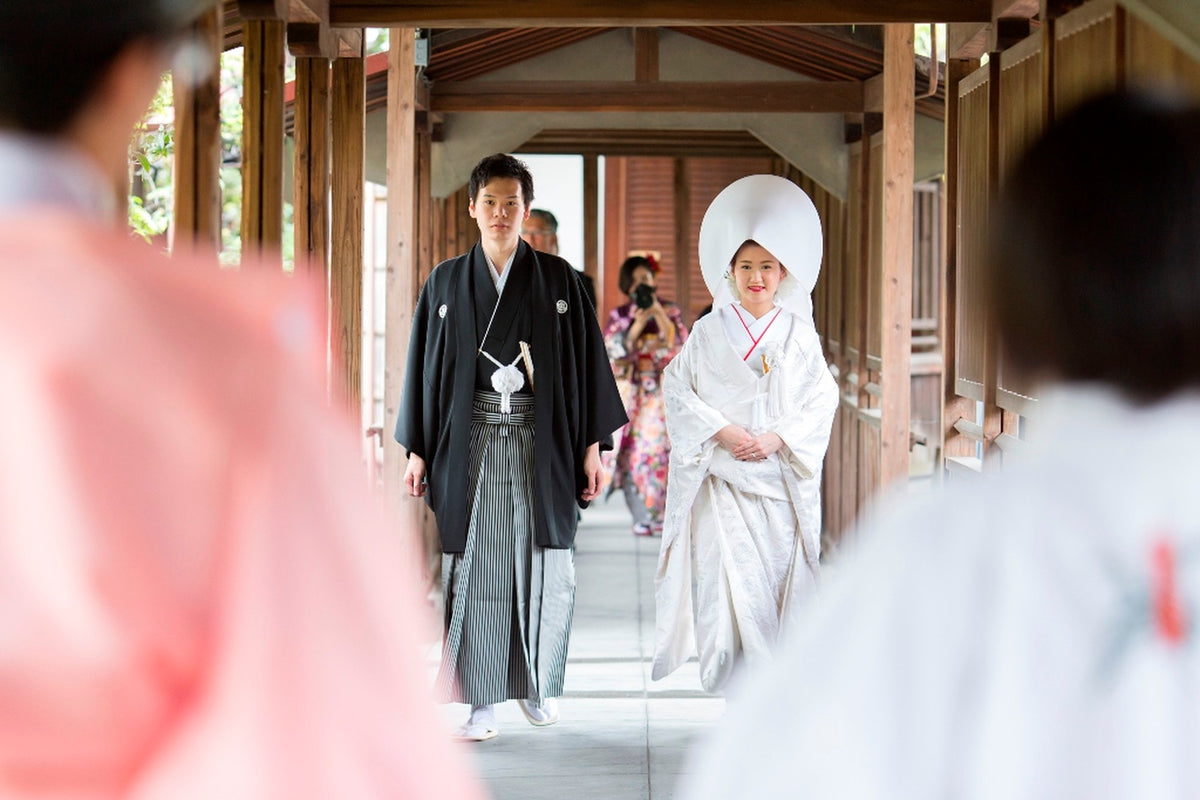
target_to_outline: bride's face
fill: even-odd
[[[739,297],[744,307],[767,305],[773,305],[780,281],[787,275],[786,270],[770,252],[755,242],[746,242],[738,251],[734,258],[731,269]]]

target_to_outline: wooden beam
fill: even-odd
[[[365,57],[364,35],[362,28],[332,28],[333,32],[337,42],[338,48],[335,56],[341,58],[360,58]]]
[[[311,23],[324,23],[328,26],[330,9],[330,0],[238,0],[238,10],[244,20],[274,20],[288,22]]]
[[[884,75],[881,73],[863,82],[863,112],[882,113],[884,100]]]
[[[289,0],[289,21],[296,22],[308,22],[328,24],[329,20],[329,0]]]
[[[410,27],[437,28],[594,27],[652,27],[714,25],[830,25],[935,22],[990,21],[992,0],[804,0],[763,0],[759,2],[730,3],[725,0],[613,0],[565,3],[554,0],[524,0],[518,4],[501,0],[457,0],[453,3],[442,0],[330,0],[330,19],[333,24],[352,27],[405,25]]]
[[[639,83],[650,83],[657,82],[659,77],[659,34],[657,29],[640,27],[634,29],[633,36],[635,59],[635,81]]]
[[[863,111],[877,115],[883,112],[883,96],[884,78],[882,72],[863,81]],[[926,95],[917,100],[917,110],[924,115],[940,120],[944,120],[944,109],[943,102],[939,97]]]
[[[913,215],[915,82],[912,26],[895,24],[885,28],[884,66],[883,197],[882,253],[883,257],[881,373],[881,455],[880,486],[885,487],[907,481],[909,464],[911,330],[912,312]]]
[[[339,45],[338,37],[328,25],[317,23],[290,23],[287,27],[287,39],[289,52],[295,57],[332,58],[338,55]]]
[[[332,28],[325,22],[294,22],[287,25],[289,51],[294,57],[357,58],[363,57],[363,33],[361,28]]]
[[[1085,4],[1086,0],[1040,0],[1040,17],[1043,22],[1056,19]]]
[[[583,221],[584,257],[583,272],[592,278],[597,291],[602,284],[600,270],[599,247],[599,204],[600,188],[598,170],[598,157],[594,155],[585,155],[583,159]]]
[[[992,0],[992,19],[1007,17],[1031,19],[1040,13],[1040,0]]]
[[[387,128],[387,249],[385,363],[385,420],[394,420],[398,410],[406,368],[406,358],[419,286],[416,240],[416,183],[415,98],[416,78],[414,58],[415,32],[412,28],[392,28],[389,33]],[[402,530],[415,533],[423,530],[422,501],[403,496],[403,475],[407,462],[406,454],[390,435],[384,438],[384,486],[392,506],[402,515]]]
[[[414,92],[414,101],[417,109],[432,112],[436,110],[432,108],[431,91],[428,82],[422,80],[417,83]]]
[[[990,27],[990,20],[986,23],[970,23],[952,24],[947,26],[947,41],[946,46],[948,59],[960,59],[964,60],[979,59],[987,50]]]
[[[754,157],[769,158],[775,153],[752,134],[743,130],[713,131],[706,130],[572,129],[547,129],[540,132],[513,151],[522,153],[622,156]]]
[[[630,112],[638,111],[739,113],[760,112],[784,113],[862,111],[864,86],[859,81],[747,82],[660,82],[656,83],[551,81],[525,82],[465,81],[435,83],[430,98],[431,110],[444,113],[494,111],[594,112],[599,111]]]
[[[267,254],[270,261],[279,265],[282,234],[284,131],[284,23],[276,20],[247,20],[244,24],[245,57],[244,61],[242,193],[243,197],[241,233],[243,255]]]
[[[846,114],[843,123],[843,142],[850,145],[863,139],[863,114]]]
[[[204,63],[192,62],[185,70],[173,72],[173,88],[175,119],[174,211],[173,232],[175,246],[189,245],[204,253],[215,256],[221,248],[220,224],[221,198],[219,177],[220,157],[220,69],[219,61],[222,44],[222,9],[214,8],[198,20],[192,31],[195,43],[203,45]]]
[[[361,52],[361,31],[359,31],[359,54],[335,59],[332,65],[331,140],[332,144],[331,217],[334,240],[330,260],[330,336],[335,367],[333,396],[343,402],[355,419],[361,419],[363,305],[364,235],[365,210],[364,205],[366,102],[366,68]]]
[[[1032,31],[1032,27],[1028,18],[1020,17],[1005,17],[997,19],[991,27],[991,32],[988,43],[990,52],[1000,52],[1009,48],[1028,37]]]
[[[239,13],[243,20],[268,20],[287,21],[288,7],[287,0],[238,0],[237,5]]]

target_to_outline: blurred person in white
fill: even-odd
[[[1192,798],[1200,796],[1200,671],[1196,613],[1200,610],[1200,351],[1200,109],[1156,96],[1117,94],[1090,101],[1056,125],[1024,157],[1004,186],[993,232],[990,291],[1009,364],[1039,378],[1042,387],[1027,456],[992,475],[923,495],[891,499],[857,534],[860,544],[838,567],[770,670],[743,684],[724,724],[696,755],[685,798],[1029,798]]]
[[[422,637],[436,632],[413,593],[416,571],[400,551],[401,537],[383,527],[363,479],[354,428],[325,400],[324,347],[313,288],[251,265],[238,275],[180,256],[171,261],[119,230],[117,189],[126,179],[130,136],[158,86],[178,35],[212,3],[183,0],[43,0],[0,3],[0,439],[0,740],[0,798],[271,800],[481,797],[440,727],[419,653]]]
[[[821,471],[839,396],[813,323],[811,296],[822,258],[822,236],[817,208],[799,186],[779,176],[755,175],[736,180],[713,200],[700,226],[699,247],[702,272],[713,299],[713,312],[698,320],[678,355],[664,369],[662,387],[671,444],[664,529],[656,577],[656,642],[652,678],[661,680],[697,652],[701,684],[706,691],[720,691],[741,664],[758,667],[770,660],[778,637],[816,583],[819,571]]]

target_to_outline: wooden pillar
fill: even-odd
[[[411,328],[419,286],[415,208],[416,186],[415,96],[416,92],[414,57],[416,31],[412,28],[392,28],[389,32],[387,130],[387,251],[385,369],[385,429],[395,421],[403,386]],[[384,436],[384,485],[394,508],[402,510],[407,531],[421,530],[423,502],[415,499],[403,500],[402,480],[407,461],[406,454],[391,436]]]
[[[433,225],[432,174],[432,128],[428,126],[418,126],[414,138],[416,174],[415,179],[415,210],[416,263],[418,278],[418,288],[422,285],[436,264],[433,252],[435,229]]]
[[[989,455],[996,449],[995,440],[1003,430],[1004,413],[997,403],[999,344],[994,312],[990,304],[985,304],[983,311],[984,316],[983,411],[984,440],[982,444],[982,462],[984,471],[989,468]],[[988,64],[990,74],[988,83],[989,103],[987,180],[990,193],[994,194],[999,186],[999,164],[1000,160],[999,133],[1001,61],[999,52],[991,52]]]
[[[838,370],[839,395],[845,388],[852,366],[849,361],[849,339],[850,331],[848,310],[851,306],[850,290],[852,265],[850,261],[851,245],[850,232],[855,229],[851,215],[852,203],[852,191],[848,185],[841,213],[841,230],[839,272],[841,308],[839,310],[835,332],[838,340],[838,350],[835,364]],[[854,181],[856,177],[852,172],[848,176],[848,183]]]
[[[598,156],[588,155],[583,157],[583,272],[592,278],[597,292],[597,314],[603,305],[601,298],[603,287],[599,254],[599,193]]]
[[[330,261],[331,337],[335,364],[340,366],[335,375],[334,396],[345,404],[356,416],[361,413],[362,357],[362,298],[364,255],[365,94],[365,60],[360,57],[338,57],[333,61],[332,142],[332,228],[335,241]]]
[[[294,118],[294,166],[293,170],[294,252],[297,272],[310,274],[324,284],[328,281],[329,247],[330,137],[330,60],[322,57],[302,57],[296,59]]]
[[[942,293],[940,300],[941,336],[943,352],[943,405],[941,417],[943,428],[942,460],[949,456],[969,457],[975,454],[975,443],[957,431],[954,424],[961,419],[975,422],[975,402],[956,393],[957,311],[958,214],[959,176],[959,82],[979,67],[979,59],[962,59],[950,58],[947,64],[945,100],[945,189],[943,196],[945,225],[943,234]]]
[[[912,262],[914,156],[914,71],[913,26],[909,24],[888,24],[885,29],[884,60],[883,202],[882,339],[881,459],[880,488],[907,480],[909,459]]]
[[[279,19],[253,20],[244,20],[244,72],[242,161],[242,221],[241,232],[243,257],[265,254],[270,263],[280,264],[282,237],[284,130],[284,83],[285,23]]]
[[[675,260],[675,300],[682,310],[686,322],[692,322],[692,311],[690,305],[690,285],[691,281],[690,256],[690,238],[692,229],[691,212],[691,185],[687,159],[677,158],[674,162],[675,240],[674,244]]]
[[[173,233],[175,246],[188,245],[205,254],[216,256],[221,247],[220,226],[221,204],[219,176],[220,160],[220,56],[222,45],[222,9],[218,7],[202,16],[191,31],[201,49],[195,51],[196,60],[172,75],[175,115],[174,212]]]
[[[871,162],[872,158],[871,133],[868,127],[864,125],[860,154],[860,188],[858,212],[858,250],[859,262],[856,266],[859,271],[857,322],[857,358],[854,367],[857,383],[857,408],[861,410],[870,407],[870,396],[867,391],[868,377],[868,353],[870,346],[869,316],[871,289],[871,239],[870,234],[872,221]]]
[[[481,236],[474,220],[469,217],[469,206],[472,199],[467,185],[463,185],[458,193],[459,203],[459,214],[460,224],[458,230],[458,241],[459,245],[456,249],[456,254],[467,252]]]
[[[659,80],[659,29],[640,27],[633,29],[633,36],[635,56],[635,81],[640,83],[655,82]]]
[[[599,319],[604,320],[612,307],[618,305],[623,296],[618,287],[618,267],[625,258],[628,239],[627,213],[628,199],[625,192],[628,182],[628,156],[606,157],[604,232],[604,253],[607,264],[611,267],[603,270],[603,281],[597,283],[597,310]]]

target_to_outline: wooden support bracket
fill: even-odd
[[[309,57],[332,58],[337,55],[338,39],[333,30],[323,23],[290,23],[287,27],[287,40],[289,52],[296,57]]]

